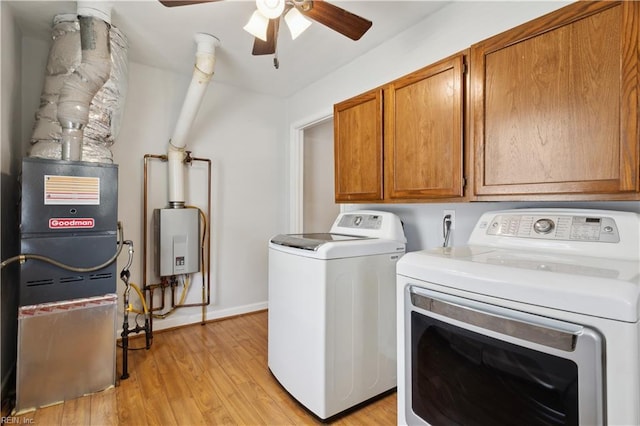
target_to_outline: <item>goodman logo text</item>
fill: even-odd
[[[49,229],[81,229],[94,228],[95,224],[94,218],[49,218]]]

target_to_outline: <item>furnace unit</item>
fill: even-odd
[[[21,236],[21,253],[35,254],[51,258],[61,263],[79,268],[89,268],[103,263],[114,255],[117,244],[117,166],[110,164],[24,158],[22,168]],[[19,300],[20,306],[103,295],[116,292],[116,262],[96,271],[86,272],[76,272],[67,270],[46,262],[30,260],[21,265]]]
[[[117,200],[117,166],[109,164],[25,158],[22,163],[21,242],[21,252],[28,259],[21,264],[19,295],[16,390],[16,412],[22,412],[102,390],[115,384],[116,330],[116,267],[115,256],[118,247]]]

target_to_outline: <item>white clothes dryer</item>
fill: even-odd
[[[639,425],[640,418],[640,215],[630,212],[580,209],[519,209],[484,213],[476,225],[466,245],[408,253],[398,264],[398,424],[423,425],[461,424],[470,425]]]
[[[293,397],[319,418],[324,420],[395,388],[396,382],[395,265],[405,250],[406,241],[400,220],[392,213],[365,210],[342,213],[338,216],[329,233],[276,235],[269,242],[268,365],[273,375]]]

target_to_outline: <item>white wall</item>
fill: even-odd
[[[469,47],[474,43],[564,6],[570,2],[497,2],[480,1],[476,2],[452,2],[421,22],[328,76],[287,99],[288,125],[298,125],[308,117],[314,117],[329,109],[333,104],[383,84]],[[408,241],[407,250],[412,251],[439,246],[443,242],[441,221],[444,209],[454,209],[456,213],[456,227],[451,236],[451,244],[464,244],[479,216],[485,211],[534,206],[569,206],[579,208],[605,208],[640,212],[640,202],[582,203],[483,203],[347,205],[346,210],[365,208],[396,212],[404,222]]]
[[[190,133],[186,148],[197,158],[211,159],[213,167],[212,192],[212,220],[210,224],[212,243],[211,279],[212,301],[205,318],[212,319],[267,308],[267,240],[285,225],[286,202],[282,188],[286,186],[286,127],[284,121],[284,101],[275,98],[216,83],[214,75]],[[166,154],[167,144],[172,133],[191,77],[130,62],[128,91],[120,132],[112,148],[115,163],[119,165],[119,183],[118,216],[124,227],[125,239],[133,240],[135,247],[134,263],[131,268],[131,282],[142,285],[143,158],[145,154]],[[39,99],[49,43],[25,38],[23,49],[24,62],[33,64],[23,85],[24,113],[22,141],[27,144]],[[153,159],[150,163],[149,209],[167,207],[166,163]],[[207,177],[205,162],[197,162],[188,172],[187,203],[206,209]],[[165,320],[154,320],[154,330],[201,321],[201,308],[180,308]],[[185,302],[196,303],[201,301],[201,277],[198,273]],[[127,263],[126,249],[118,259],[118,272]],[[118,293],[122,294],[123,284],[118,282]],[[148,265],[151,270],[152,256],[149,252]],[[149,272],[147,283],[155,282]]]
[[[569,2],[525,1],[510,2],[496,1],[461,1],[448,4],[429,17],[390,40],[292,96],[287,101],[288,121],[294,123],[325,110],[338,102],[388,82],[467,48],[472,44],[561,7]]]
[[[586,208],[640,212],[640,202],[474,202],[472,203],[442,203],[420,204],[348,205],[346,210],[362,209],[364,208],[378,210],[389,211],[397,214],[403,222],[407,241],[407,251],[414,251],[437,247],[443,245],[442,224],[443,210],[455,210],[455,230],[451,231],[449,246],[465,244],[471,233],[475,224],[483,213],[489,211],[517,208],[540,207]]]
[[[283,168],[277,166],[285,161],[283,102],[277,99],[218,84],[213,78],[191,131],[187,149],[193,151],[193,156],[212,160],[212,219],[210,225],[212,244],[212,304],[208,307],[207,320],[267,307],[267,240],[278,230],[283,202],[278,195],[284,181]],[[119,216],[126,227],[127,237],[137,244],[137,254],[131,279],[140,284],[142,272],[142,214],[143,158],[144,154],[164,154],[191,77],[179,75],[133,63],[130,67],[129,88],[122,129],[113,150],[115,163],[119,164]],[[187,173],[187,203],[206,209],[207,178],[206,163],[198,162]],[[155,171],[149,187],[150,209],[167,207],[165,164],[152,160],[150,169]],[[167,319],[154,321],[154,329],[200,321],[200,308],[183,308]],[[199,276],[193,284],[186,303],[195,303],[201,301],[201,281]],[[127,260],[122,255],[119,264]]]
[[[334,165],[333,120],[327,120],[304,130],[303,153],[304,158],[303,177],[303,232],[325,232],[330,229],[336,217],[340,212],[340,205],[334,202]]]

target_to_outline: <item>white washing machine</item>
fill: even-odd
[[[268,365],[273,375],[292,396],[320,419],[327,419],[394,388],[396,384],[395,268],[398,260],[405,251],[406,241],[400,219],[392,213],[373,211],[355,211],[339,214],[329,233],[277,235],[270,240],[269,249]]]
[[[398,264],[398,424],[417,425],[463,424],[468,425],[639,425],[640,418],[640,215],[630,212],[568,209],[521,209],[485,213],[480,219],[465,246],[407,253]]]

